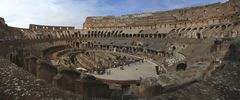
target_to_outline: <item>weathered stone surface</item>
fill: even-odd
[[[23,69],[19,68],[15,65],[1,57],[0,58],[0,64],[1,62],[0,69],[0,78],[1,76],[0,85],[0,99],[7,100],[5,99],[12,100],[24,99],[31,100],[44,99],[48,100],[53,99],[73,99],[71,100],[81,99],[80,97],[63,91],[55,88],[50,87],[46,82],[39,79],[38,79],[29,73],[24,71]]]
[[[202,26],[207,24],[209,25],[218,23],[221,19],[221,21],[225,20],[221,18],[226,17],[234,15],[239,12],[239,9],[236,7],[239,6],[239,1],[235,1],[231,0],[229,2],[212,4],[200,7],[196,7],[180,9],[168,11],[158,12],[149,13],[135,14],[120,16],[119,17],[111,16],[97,17],[95,16],[91,17],[87,17],[87,18],[84,24],[84,28],[87,29],[97,29],[106,28],[104,29],[113,28],[131,29],[146,28],[152,29],[157,28],[175,28],[185,26],[190,26],[194,25],[197,26],[201,25]]]

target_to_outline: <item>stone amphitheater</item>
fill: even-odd
[[[82,29],[76,29],[72,26],[53,26],[30,24],[28,29],[9,26],[6,24],[4,18],[0,18],[0,100],[69,100],[168,100],[238,100],[240,97],[240,68],[238,68],[240,64],[240,41],[238,38],[240,35],[240,0],[230,0],[224,3],[218,3],[202,6],[147,13],[125,15],[121,16],[97,16],[87,17]]]

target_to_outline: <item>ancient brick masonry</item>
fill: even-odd
[[[76,29],[72,26],[52,26],[40,25],[30,24],[29,29],[32,30],[48,30],[52,31],[57,30],[72,30]]]
[[[6,25],[4,18],[1,18],[0,16],[0,25],[2,26]]]
[[[36,80],[36,78],[31,74],[18,67],[12,63],[2,57],[0,57],[0,64],[1,62],[0,69],[0,78],[1,76],[0,85],[0,99],[3,100],[7,99],[10,100],[26,99],[29,100],[50,99],[54,99],[52,98],[59,99],[69,99],[80,100],[80,97],[61,91],[61,90],[49,87],[49,85],[45,82],[41,80]]]
[[[224,3],[219,3],[196,7],[186,8],[167,11],[156,12],[118,16],[92,17],[87,18],[82,29],[76,29],[71,26],[54,26],[30,24],[29,28],[19,28],[7,26],[3,18],[0,18],[0,36],[1,42],[0,55],[6,58],[0,58],[0,99],[30,99],[49,98],[72,99],[78,98],[73,95],[66,94],[58,89],[51,89],[48,85],[82,96],[92,98],[115,98],[119,99],[125,96],[141,97],[145,96],[149,98],[153,96],[157,96],[182,87],[197,82],[201,89],[197,87],[183,92],[183,96],[191,100],[195,98],[187,95],[193,92],[196,97],[200,91],[202,96],[208,99],[216,99],[216,95],[212,96],[205,96],[207,88],[201,87],[206,85],[201,83],[201,80],[210,77],[212,72],[225,61],[226,58],[238,61],[240,57],[232,56],[239,54],[237,45],[230,46],[230,42],[240,36],[240,16],[239,12],[240,4],[240,0],[230,0]],[[215,91],[207,90],[213,93],[220,92],[226,94],[223,90],[225,84],[220,85],[221,87],[216,86]],[[239,94],[238,83],[237,78],[232,82],[237,86],[229,87]],[[235,52],[230,52],[231,56],[226,57],[229,46]],[[225,80],[229,78],[221,79],[222,75],[227,75],[222,72],[216,79]],[[224,99],[232,98],[226,95],[220,96]],[[17,67],[23,67],[28,73]],[[17,65],[14,65],[8,61],[11,61]],[[219,80],[209,80],[214,82]],[[177,92],[177,96],[182,93]],[[148,77],[141,77],[141,75],[146,76]],[[39,79],[45,80],[44,82]],[[121,75],[115,75],[121,73]],[[233,76],[239,76],[238,74]],[[128,77],[135,76],[131,78]]]
[[[113,28],[130,29],[141,29],[148,28],[152,29],[159,28],[177,28],[191,26],[200,26],[218,24],[216,23],[230,22],[234,21],[236,18],[235,16],[238,14],[239,10],[239,1],[235,0],[230,0],[229,2],[223,3],[219,3],[198,7],[187,8],[168,11],[155,12],[151,13],[133,14],[116,17],[115,16],[95,17],[87,17],[87,18],[84,24],[84,29],[109,29]]]

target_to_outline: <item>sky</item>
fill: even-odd
[[[3,17],[8,25],[11,26],[24,28],[28,28],[30,24],[51,25],[70,26],[74,26],[77,28],[81,28],[87,16],[106,16],[110,15],[117,16],[128,14],[141,13],[146,12],[161,11],[180,8],[186,7],[199,6],[214,3],[221,2],[225,2],[228,0],[0,0],[0,17]]]

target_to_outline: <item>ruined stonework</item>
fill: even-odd
[[[40,25],[30,24],[29,29],[32,30],[44,30],[48,31],[61,30],[72,30],[76,29],[72,26],[52,26]]]
[[[6,24],[4,18],[1,18],[0,16],[0,24],[1,26],[5,26]]]
[[[230,0],[224,3],[216,3],[203,6],[186,8],[164,11],[125,15],[121,16],[99,16],[87,17],[82,29],[76,29],[72,26],[52,26],[46,25],[30,24],[28,28],[22,28],[7,26],[3,18],[0,19],[0,99],[25,99],[33,100],[44,99],[103,100],[200,100],[238,100],[240,94],[239,85],[239,61],[240,47],[239,43],[240,29],[240,4],[239,0]]]
[[[84,29],[103,29],[101,28],[109,29],[113,28],[114,29],[135,29],[142,28],[140,29],[148,28],[146,29],[165,28],[177,28],[193,26],[206,26],[222,23],[234,22],[238,18],[239,8],[239,1],[230,0],[229,2],[212,4],[204,6],[199,7],[195,7],[166,11],[154,12],[150,13],[134,14],[120,16],[116,17],[115,16],[93,17],[87,17],[87,18],[84,24]]]

